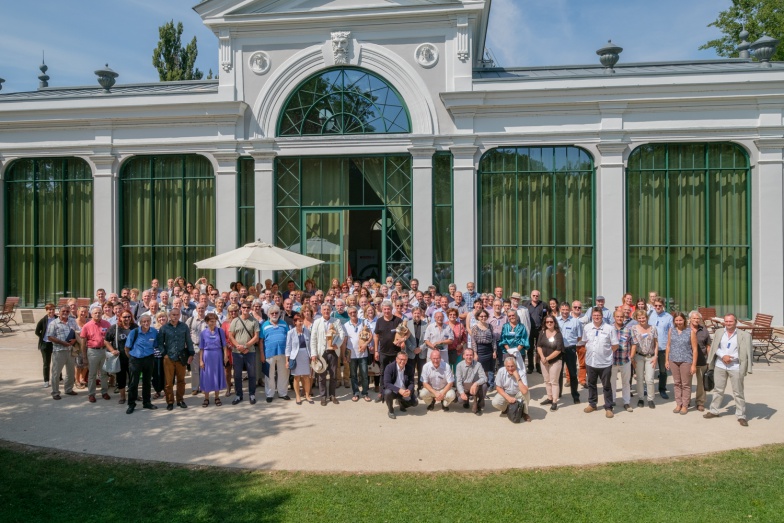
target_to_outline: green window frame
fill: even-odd
[[[237,164],[237,237],[237,248],[255,241],[255,162],[252,157],[240,157]],[[248,269],[237,269],[237,279],[244,284],[255,281],[256,271]]]
[[[4,181],[5,197],[5,287],[7,296],[18,296],[22,307],[41,307],[48,303],[56,303],[62,297],[91,297],[93,284],[93,178],[90,166],[82,158],[66,157],[62,158],[27,158],[16,160],[7,167]]]
[[[453,156],[451,152],[437,152],[433,157],[433,259],[433,281],[439,290],[445,290],[454,280],[454,215],[453,200],[454,196],[453,173]]]
[[[154,277],[162,280],[181,276],[192,282],[203,276],[214,282],[214,271],[196,270],[194,262],[215,255],[216,220],[215,179],[212,163],[201,155],[160,155],[156,156],[137,156],[129,159],[121,167],[119,186],[120,221],[119,246],[120,286],[145,288]]]
[[[652,289],[667,299],[669,309],[688,311],[701,307],[715,307],[720,314],[732,312],[741,317],[751,317],[751,173],[748,153],[735,143],[663,143],[642,145],[631,152],[626,171],[626,199],[627,289],[643,297]]]
[[[282,249],[302,244],[302,226],[304,213],[321,210],[383,209],[386,217],[386,235],[383,251],[386,274],[407,284],[411,277],[413,264],[412,203],[412,174],[413,164],[410,154],[388,155],[326,157],[277,157],[275,164],[275,219],[276,245]],[[304,285],[304,274],[300,271],[277,271],[275,280],[281,285],[290,279]]]
[[[477,290],[488,292],[499,286],[509,293],[516,291],[526,295],[533,289],[540,290],[544,299],[572,300],[578,299],[590,305],[595,292],[595,229],[594,202],[595,170],[591,154],[582,148],[571,146],[551,146],[547,147],[503,147],[490,150],[480,160],[478,176],[479,224],[478,274]]]
[[[287,99],[278,124],[278,136],[374,134],[411,133],[410,116],[406,105],[397,90],[381,77],[369,71],[355,67],[336,67],[313,75],[300,84]]]

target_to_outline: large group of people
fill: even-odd
[[[165,398],[166,409],[186,408],[186,380],[189,373],[190,396],[203,395],[202,407],[222,406],[222,396],[234,405],[257,402],[257,386],[263,386],[266,402],[295,399],[296,404],[339,404],[337,387],[345,387],[352,402],[384,403],[390,419],[422,402],[427,410],[448,410],[455,404],[481,416],[487,396],[502,416],[520,411],[519,420],[530,421],[529,375],[541,373],[545,394],[541,404],[553,411],[564,405],[564,388],[575,404],[580,403],[579,386],[588,390],[585,414],[601,409],[611,419],[616,409],[654,408],[668,398],[667,375],[672,374],[675,414],[686,415],[693,407],[708,419],[719,417],[726,384],[730,382],[738,423],[747,427],[743,377],[752,370],[751,337],[738,326],[734,314],[725,315],[723,326],[711,334],[698,312],[665,311],[665,300],[655,292],[636,300],[627,292],[612,311],[600,295],[585,309],[580,301],[543,300],[538,289],[525,296],[496,287],[492,293],[478,293],[470,282],[461,293],[453,283],[442,293],[433,286],[422,290],[414,278],[405,289],[400,281],[353,281],[350,277],[343,281],[333,280],[329,289],[321,290],[309,279],[301,290],[290,280],[282,291],[270,280],[249,288],[236,281],[229,291],[221,292],[203,278],[191,284],[180,278],[168,280],[164,288],[154,279],[148,290],[124,289],[117,295],[98,288],[94,304],[78,308],[74,299],[58,309],[50,303],[36,327],[43,364],[43,380],[53,399],[77,395],[77,389],[86,389],[88,401],[109,400],[112,386],[129,415],[137,409],[141,381],[141,407],[156,410],[155,399]],[[702,378],[709,369],[714,373],[715,388],[709,405]]]

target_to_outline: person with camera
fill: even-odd
[[[47,325],[46,335],[53,348],[52,353],[51,380],[52,396],[54,400],[61,400],[59,387],[60,377],[63,368],[65,368],[65,394],[72,396],[78,395],[73,389],[75,382],[75,367],[71,349],[76,342],[75,333],[75,321],[70,316],[70,310],[68,306],[62,306],[59,311],[59,317]]]

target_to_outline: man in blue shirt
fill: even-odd
[[[666,390],[667,377],[666,360],[666,350],[669,333],[674,325],[672,315],[665,311],[665,302],[663,297],[656,297],[653,302],[654,306],[654,310],[650,315],[649,320],[649,324],[656,329],[659,342],[658,357],[659,383],[658,387],[660,395],[663,399],[669,399]],[[649,395],[652,396],[649,391]]]
[[[463,300],[468,311],[473,310],[473,305],[474,301],[479,298],[479,294],[475,290],[475,286],[474,282],[469,282],[466,284],[467,292],[463,292]]]
[[[129,357],[129,369],[130,379],[129,386],[127,414],[133,414],[138,397],[138,387],[140,375],[142,376],[142,398],[143,408],[153,410],[158,408],[151,403],[151,382],[154,366],[154,350],[157,346],[157,339],[158,331],[151,327],[151,316],[145,315],[139,319],[140,326],[130,332],[126,340],[125,349]]]
[[[577,350],[577,346],[583,335],[583,325],[579,318],[571,314],[570,304],[567,302],[562,302],[559,308],[560,314],[557,318],[558,324],[563,338],[564,346],[563,358],[568,371],[570,378],[569,384],[573,400],[575,404],[580,403],[578,389]],[[559,378],[559,395],[562,395],[563,383],[563,366]]]
[[[281,399],[290,400],[287,392],[289,381],[289,371],[286,367],[286,358],[285,354],[286,342],[289,328],[285,321],[280,321],[280,308],[276,305],[272,305],[268,311],[269,319],[261,325],[260,338],[265,355],[265,359],[269,366],[268,375],[264,381],[267,404],[272,402],[276,391],[276,384],[278,394]],[[277,380],[273,379],[277,376]]]
[[[612,311],[605,306],[605,296],[597,296],[595,301],[595,305],[593,308],[589,308],[581,319],[584,326],[592,322],[592,310],[595,308],[600,308],[602,312],[603,323],[607,325],[613,325],[614,321]]]

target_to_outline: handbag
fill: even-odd
[[[525,408],[524,404],[520,401],[516,401],[513,403],[509,404],[507,412],[507,418],[513,423],[518,424],[521,422],[524,412]]]
[[[702,378],[704,391],[708,392],[712,391],[715,387],[714,370],[713,368],[709,368],[709,369],[705,371]],[[715,365],[716,356],[714,356],[713,365]]]
[[[107,356],[102,367],[103,371],[109,374],[115,374],[119,373],[121,369],[120,364],[119,355],[107,354]]]

